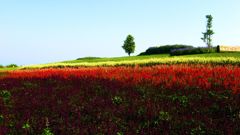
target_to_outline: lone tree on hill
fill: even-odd
[[[212,22],[213,18],[211,15],[206,15],[207,20],[206,31],[206,32],[201,33],[203,34],[203,38],[201,38],[207,45],[209,49],[212,48],[212,42],[211,44],[212,40],[212,37],[211,37],[214,33],[212,29],[211,30],[212,26]]]
[[[134,53],[135,49],[135,45],[134,38],[132,35],[128,35],[125,41],[124,40],[124,45],[122,47],[129,56],[130,56],[131,53]]]

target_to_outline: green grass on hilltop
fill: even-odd
[[[187,55],[183,55],[180,57],[224,57],[222,58],[227,57],[229,57],[240,58],[240,52],[224,52],[220,53],[213,53],[199,54]]]
[[[134,60],[132,61],[137,60],[144,60],[154,58],[160,58],[169,57],[169,54],[162,54],[158,55],[154,55],[138,56],[132,56],[128,57],[130,56],[120,57],[104,58],[94,58],[96,57],[91,58],[87,57],[88,58],[83,58],[78,60],[74,60],[59,62],[62,63],[78,63],[87,62],[91,63],[100,62],[107,62],[105,61],[112,62],[128,61],[131,60],[129,61]]]
[[[0,72],[2,72],[14,70],[19,69],[18,67],[13,67],[15,68],[0,68]]]
[[[227,52],[225,53],[219,53],[199,54],[192,55],[176,56],[171,56],[168,54],[153,55],[139,56],[123,57],[103,58],[91,57],[81,58],[77,60],[72,60],[53,63],[27,66],[23,66],[22,68],[42,68],[57,67],[61,68],[62,67],[78,67],[85,66],[83,67],[94,66],[132,66],[136,65],[145,66],[161,64],[212,64],[223,65],[225,64],[240,65],[240,53],[231,53]]]

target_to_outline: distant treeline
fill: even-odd
[[[148,48],[145,52],[140,53],[139,55],[145,55],[160,54],[168,54],[172,51],[171,50],[177,49],[190,48],[194,48],[193,46],[189,45],[176,44],[174,45],[167,45],[152,47]]]
[[[146,51],[139,54],[141,57],[141,55],[145,55],[162,54],[170,54],[171,56],[182,55],[193,54],[197,54],[210,53],[219,52],[219,48],[215,47],[210,48],[206,47],[196,47],[198,48],[191,46],[193,45],[184,45],[180,44],[177,44],[173,45],[166,45],[155,47],[151,47],[146,50]]]
[[[10,68],[19,67],[15,64],[10,64],[5,66],[1,65],[0,64],[0,68]]]

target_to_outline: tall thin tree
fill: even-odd
[[[206,44],[209,49],[212,48],[212,36],[214,33],[214,31],[212,29],[212,23],[213,17],[210,15],[206,15],[207,20],[206,31],[206,32],[201,33],[203,34],[203,38],[201,38]]]

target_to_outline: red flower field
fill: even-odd
[[[223,66],[199,65],[160,65],[162,66],[142,67],[103,67],[81,68],[47,69],[25,70],[20,70],[8,72],[0,77],[0,83],[0,134],[42,134],[43,130],[47,128],[57,135],[76,134],[181,134],[240,134],[240,67],[227,65]]]

